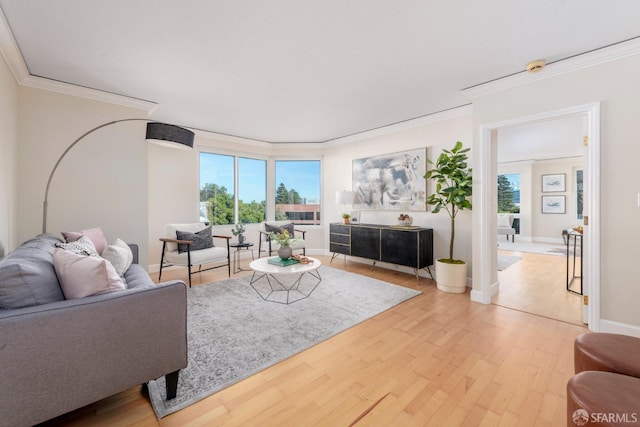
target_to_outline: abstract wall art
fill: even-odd
[[[426,211],[426,181],[424,177],[426,170],[426,148],[412,150],[352,160],[352,188],[355,194],[354,206],[362,209],[383,210]]]

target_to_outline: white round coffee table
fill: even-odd
[[[310,257],[306,257],[312,262],[305,264],[301,263],[285,266],[276,265],[269,263],[269,259],[275,259],[279,257],[271,257],[269,258],[260,258],[251,262],[249,267],[254,271],[249,283],[259,295],[266,301],[276,302],[284,304],[289,304],[309,297],[322,280],[318,269],[322,264],[320,260]]]

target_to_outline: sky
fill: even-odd
[[[283,182],[288,190],[295,189],[301,197],[313,201],[319,201],[320,161],[276,161],[276,187]],[[239,173],[239,198],[245,202],[260,201],[264,199],[266,190],[266,161],[239,157],[238,161]],[[233,180],[234,156],[230,156],[206,153],[200,153],[200,189],[206,183],[214,183],[226,187],[229,193],[233,193],[234,189]]]

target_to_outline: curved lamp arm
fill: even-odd
[[[185,148],[192,148],[194,135],[191,131],[174,125],[159,123],[149,123],[153,120],[142,118],[129,118],[112,121],[102,124],[84,133],[69,145],[58,159],[55,164],[49,176],[46,186],[43,204],[43,209],[42,232],[46,234],[47,222],[48,194],[52,179],[60,163],[67,154],[73,147],[87,136],[100,129],[117,123],[129,121],[144,121],[148,123],[147,127],[147,139],[157,139],[170,141],[182,145],[176,145]],[[156,125],[152,130],[149,125]]]

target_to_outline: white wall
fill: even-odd
[[[2,56],[0,56],[0,178],[0,258],[17,246],[16,237],[17,170],[18,124],[18,87],[14,78]]]
[[[637,205],[637,194],[640,190],[640,169],[637,164],[640,157],[640,146],[637,142],[637,121],[640,116],[640,103],[637,98],[640,93],[640,54],[509,89],[480,97],[474,100],[474,146],[480,146],[480,125],[600,101],[601,107],[601,213],[591,212],[592,220],[601,220],[601,319],[640,327],[640,313],[635,306],[640,297],[635,260],[640,258],[640,229],[638,225],[640,210]]]
[[[565,229],[574,227],[582,224],[582,221],[577,219],[577,210],[574,169],[583,165],[582,158],[575,158],[571,159],[564,159],[540,161],[536,161],[533,165],[533,180],[532,203],[533,237],[533,241],[562,243],[561,232]],[[565,174],[565,191],[561,192],[545,193],[542,192],[542,175],[547,175],[550,174]],[[542,214],[542,196],[564,196],[566,209],[564,214]]]
[[[140,245],[141,265],[147,265],[147,147],[144,122],[125,122],[106,127],[90,135],[71,150],[60,165],[53,179],[49,194],[48,232],[58,234],[62,231],[77,230],[100,226],[110,242],[118,238]],[[144,118],[147,114],[138,110],[27,87],[19,87],[19,101],[18,192],[20,196],[18,206],[17,240],[21,242],[41,233],[42,204],[47,179],[58,157],[78,137],[95,126],[117,119],[139,117]]]
[[[562,230],[580,225],[582,221],[577,219],[576,188],[574,172],[575,168],[582,168],[584,159],[580,158],[560,159],[514,162],[498,164],[498,174],[509,174],[516,173],[520,174],[521,191],[520,196],[520,211],[517,215],[520,219],[520,233],[516,239],[523,241],[558,243],[564,242],[561,236]],[[541,197],[546,195],[555,196],[565,196],[566,208],[565,214],[541,214]],[[542,193],[541,189],[542,175],[547,174],[565,174],[565,191],[556,193]]]
[[[336,190],[352,190],[352,163],[354,159],[426,147],[428,158],[435,160],[443,148],[451,149],[457,141],[462,141],[467,147],[471,147],[472,131],[472,117],[469,112],[461,116],[428,122],[421,126],[330,147],[325,154],[325,168],[329,172],[324,181],[325,185],[323,196],[327,203],[324,212],[325,223],[340,221],[340,212],[342,207],[334,204]],[[425,210],[421,212],[410,212],[414,219],[413,224],[434,229],[434,251],[435,259],[448,257],[450,229],[450,219],[446,212],[442,211],[438,214],[433,214],[430,207],[428,212],[425,205]],[[471,265],[471,211],[462,211],[458,216],[456,222],[456,235],[454,257],[465,260]],[[386,224],[395,224],[399,211],[361,211],[361,223]],[[428,184],[427,195],[433,191],[433,187]],[[324,231],[328,242],[328,226]],[[473,150],[468,156],[473,159]]]

